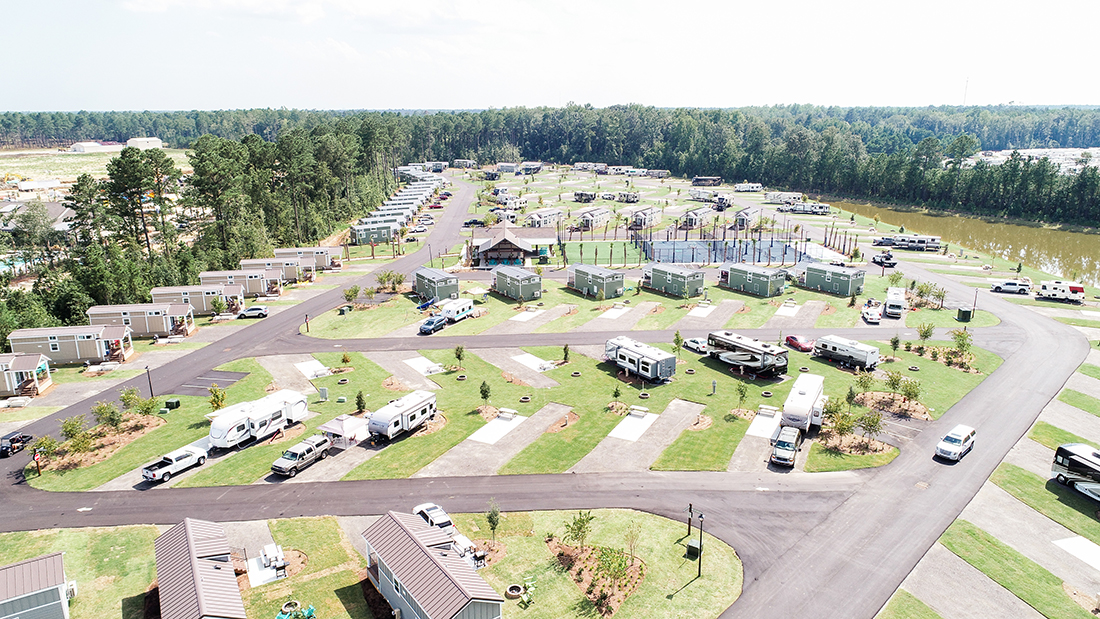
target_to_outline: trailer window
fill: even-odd
[[[246,428],[246,424],[243,424],[243,423],[238,426],[237,426],[236,430],[237,432],[241,432],[245,430]]]
[[[650,370],[650,364],[643,362],[641,362],[639,367],[641,372],[646,373],[648,374]]]
[[[394,428],[398,428],[400,426],[400,422],[401,421],[398,420],[394,421],[393,426]]]
[[[282,418],[282,411],[280,411],[275,413],[272,417],[272,421],[276,421]]]

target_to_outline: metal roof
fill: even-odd
[[[228,557],[230,550],[223,528],[215,523],[187,518],[158,537],[154,542],[159,593],[162,619],[197,619],[210,616],[232,619],[247,619],[233,567],[229,561],[216,561],[215,557]]]
[[[719,270],[734,270],[773,277],[785,274],[784,270],[777,268],[773,268],[745,263],[739,263],[729,262],[721,265]]]
[[[580,263],[571,265],[567,268],[592,275],[597,275],[602,277],[617,276],[615,275],[622,276],[622,274],[613,270],[598,266]]]
[[[199,274],[200,280],[205,277],[212,277],[241,276],[245,277],[249,275],[254,275],[260,272],[256,270],[238,269],[240,270],[214,271],[204,271]]]
[[[185,292],[191,293],[194,292],[202,292],[209,291],[222,292],[226,285],[218,284],[200,284],[198,285],[192,285],[164,287],[156,287],[151,290],[151,294],[169,294]]]
[[[9,339],[16,338],[51,336],[92,334],[97,336],[101,335],[105,326],[103,325],[90,325],[86,326],[68,326],[18,329],[9,334]]]
[[[414,276],[420,276],[432,281],[437,281],[451,279],[457,279],[457,276],[454,275],[441,270],[427,267],[422,267],[414,272]]]
[[[25,354],[14,354],[10,360],[10,364],[9,368],[11,371],[22,372],[36,371],[41,365],[44,358],[47,362],[49,359],[43,355]]]
[[[65,575],[63,561],[63,553],[58,552],[23,561],[0,568],[0,601],[5,601],[54,587],[65,583]]]
[[[169,307],[169,303],[145,303],[141,304],[100,305],[89,307],[86,311],[86,315],[101,314],[107,314],[125,311],[153,311],[157,310],[164,311],[168,311]]]
[[[361,534],[369,545],[423,610],[429,619],[451,619],[473,600],[480,600],[503,603],[503,598],[484,581],[465,560],[453,551],[430,548],[421,540],[439,537],[429,529],[440,529],[429,525],[418,516],[390,511]]]
[[[806,266],[807,270],[812,269],[822,271],[826,271],[851,277],[858,275],[863,275],[866,273],[859,269],[848,267],[844,267],[823,263],[813,263]]]
[[[121,326],[114,325],[110,326],[106,326],[101,333],[101,339],[106,340],[122,340],[133,331],[131,327],[127,326]]]
[[[655,271],[659,270],[662,271],[672,273],[686,277],[692,277],[706,272],[698,269],[693,269],[669,263],[654,263],[649,266]]]
[[[525,279],[531,277],[540,277],[535,273],[519,267],[502,265],[497,267],[491,271],[495,274],[502,274],[508,277],[519,279]]]

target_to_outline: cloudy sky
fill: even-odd
[[[780,0],[775,2],[608,0],[409,0],[48,0],[33,2],[4,2],[4,69],[9,78],[0,101],[2,111],[271,108],[352,109],[461,109],[577,103],[717,107],[801,103],[828,105],[943,105],[978,104],[1100,104],[1100,81],[1093,78],[1092,48],[1100,4],[1092,0],[997,1],[937,0],[903,3],[857,0]]]

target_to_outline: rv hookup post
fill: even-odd
[[[305,313],[305,324],[307,333],[309,333],[309,315]]]
[[[688,531],[687,535],[691,535],[692,528],[691,521],[694,514],[693,510],[693,506],[690,502],[688,507],[685,511],[689,514],[687,519]]]
[[[701,577],[701,572],[703,548],[703,530],[704,514],[700,513],[699,516],[699,545],[697,561],[698,563],[698,570],[697,577]]]
[[[149,386],[150,398],[154,398],[155,396],[151,379],[150,369],[149,366],[145,366],[144,370],[145,369],[147,376]]]

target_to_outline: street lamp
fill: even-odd
[[[150,370],[149,366],[145,366],[144,370],[145,369],[147,376],[149,386],[150,398],[155,397],[153,390],[153,386],[152,384]]]
[[[702,558],[703,550],[703,528],[704,514],[699,512],[699,539],[698,564],[698,572],[697,577],[701,577]]]

